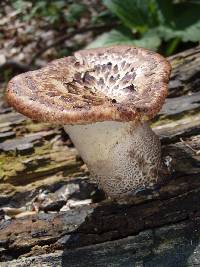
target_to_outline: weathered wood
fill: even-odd
[[[72,210],[64,213],[44,214],[38,214],[13,220],[7,221],[1,224],[0,240],[3,242],[8,251],[26,251],[37,245],[47,245],[51,243],[51,248],[58,249],[77,247],[103,242],[132,235],[144,230],[184,220],[200,211],[200,188],[199,169],[200,155],[197,156],[181,142],[165,147],[165,152],[172,160],[171,167],[173,170],[173,179],[165,186],[148,194],[139,194],[128,200],[125,204],[121,203],[119,204],[106,201],[101,204],[95,204]],[[196,149],[200,151],[200,137],[196,141]],[[193,145],[192,139],[188,144]]]
[[[173,69],[169,85],[169,97],[182,96],[180,95],[185,94],[189,92],[195,92],[199,91],[200,83],[200,59],[199,55],[200,51],[200,46],[197,47],[183,52],[170,57],[169,59]]]
[[[200,133],[200,113],[198,113],[192,116],[187,115],[187,116],[182,118],[178,120],[172,121],[166,124],[155,126],[153,128],[157,135],[160,136],[161,142],[165,144],[168,143],[176,142],[176,141],[180,140],[181,136],[183,138],[191,136]]]
[[[0,175],[0,203],[2,207],[9,206],[19,208],[25,205],[30,209],[34,205],[27,202],[32,202],[39,205],[39,211],[44,209],[47,213],[38,212],[31,210],[33,214],[25,216],[26,212],[20,216],[20,210],[11,210],[15,214],[6,219],[4,216],[8,210],[3,208],[0,218],[0,256],[2,261],[15,259],[21,256],[27,257],[27,259],[12,262],[12,266],[54,266],[193,266],[193,262],[199,264],[198,249],[200,202],[200,91],[200,79],[199,75],[200,61],[200,47],[174,56],[170,59],[174,68],[172,74],[169,97],[160,113],[152,125],[155,131],[161,138],[162,144],[163,158],[171,171],[169,179],[163,187],[148,191],[140,192],[130,198],[117,203],[106,200],[102,201],[103,197],[92,184],[87,183],[87,170],[82,167],[82,162],[78,157],[68,138],[61,129],[55,129],[52,125],[44,124],[34,124],[22,116],[10,111],[3,112],[7,107],[1,108],[0,123],[0,133],[8,136],[0,145],[1,154]],[[62,206],[67,205],[74,195],[79,195],[77,199],[92,199],[94,203],[54,213],[47,212],[51,209],[59,211]],[[54,200],[49,204],[38,204],[36,198],[41,190],[51,190],[49,194]],[[72,190],[65,200],[58,198],[64,191],[59,191],[60,185],[66,191],[72,186]],[[84,187],[85,195],[81,197],[80,188]],[[50,253],[60,251],[56,254],[42,255]],[[75,178],[82,175],[86,178]]]
[[[191,111],[192,110],[193,112],[198,111],[200,110],[200,92],[197,92],[190,95],[186,95],[178,97],[170,98],[167,99],[165,104],[159,114],[162,118],[162,116],[167,116],[168,118],[173,115],[177,115],[181,113],[183,113],[187,111]]]
[[[189,267],[200,266],[199,240],[200,230],[200,220],[199,217],[189,220],[176,224],[155,229],[143,231],[137,235],[113,241],[86,247],[61,251],[54,253],[47,254],[43,256],[38,256],[27,258],[23,258],[16,261],[12,261],[12,267],[24,267],[28,266],[33,267],[50,267],[54,266],[59,267],[94,267],[105,267],[109,266],[118,267],[131,267],[129,266],[138,267]],[[11,267],[10,263],[3,263],[1,267]]]

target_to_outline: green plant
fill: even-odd
[[[26,22],[27,21],[33,18],[41,18],[46,19],[47,22],[51,24],[59,23],[61,20],[66,23],[66,22],[71,26],[72,26],[77,23],[80,18],[85,10],[85,5],[77,3],[72,2],[74,1],[58,0],[17,0],[13,2],[13,7],[17,10],[22,14],[24,13],[23,18]],[[24,11],[25,8],[29,9],[29,13]]]
[[[72,25],[76,24],[77,22],[81,17],[83,13],[86,9],[86,7],[82,4],[72,3],[69,7],[67,11],[66,18],[67,21]]]
[[[104,5],[121,21],[121,26],[111,31],[98,36],[88,47],[93,47],[126,43],[145,47],[154,50],[159,50],[165,43],[165,49],[164,53],[168,55],[172,54],[176,49],[180,42],[198,42],[200,39],[200,1],[194,0],[175,0],[177,1],[169,0],[103,0]]]

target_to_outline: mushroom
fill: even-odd
[[[142,188],[149,188],[163,180],[159,175],[159,169],[161,165],[161,147],[159,139],[149,127],[149,122],[158,112],[161,108],[167,95],[167,88],[171,67],[167,60],[157,53],[141,48],[125,45],[84,50],[76,52],[71,56],[53,61],[41,69],[21,74],[13,78],[9,83],[7,91],[8,102],[19,112],[35,120],[53,123],[62,124],[72,140],[90,171],[91,175],[108,196],[116,199],[136,192]]]

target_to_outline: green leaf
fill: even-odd
[[[133,41],[135,45],[139,47],[143,47],[151,50],[157,51],[157,50],[159,47],[161,43],[161,38],[160,38],[156,29],[151,29],[153,30],[150,30],[144,34],[142,38]]]
[[[158,35],[163,39],[166,41],[168,41],[175,38],[178,38],[184,42],[193,41],[191,42],[196,42],[200,41],[200,20],[199,22],[186,28],[183,30],[175,29],[163,26],[158,27]]]
[[[155,25],[157,21],[156,6],[155,0],[103,0],[104,3],[109,10],[120,18],[125,25],[131,29],[134,29],[142,33],[148,30],[148,28]]]
[[[86,9],[86,7],[82,4],[78,4],[74,3],[70,5],[69,6],[65,16],[66,21],[73,25],[73,24],[77,23],[83,13]]]
[[[15,9],[21,12],[31,3],[23,0],[17,0],[13,2],[12,5]]]
[[[120,32],[116,30],[112,30],[112,31],[104,33],[100,35],[91,43],[86,47],[89,48],[95,48],[105,46],[121,44],[132,44],[132,40],[131,39]]]
[[[44,1],[40,1],[40,2],[35,4],[32,8],[29,14],[27,14],[24,18],[25,20],[29,20],[35,16],[38,16],[36,15],[40,14],[40,10],[46,10],[46,2]]]
[[[196,41],[200,41],[200,3],[192,3],[186,2],[184,3],[175,5],[175,11],[174,9],[175,17],[174,19],[175,23],[175,31],[180,31],[181,36],[183,41],[191,41],[195,42]]]
[[[112,30],[112,31],[105,33],[104,33],[96,38],[93,42],[89,44],[86,48],[95,48],[104,46],[115,45],[124,44],[135,45],[135,46],[147,48],[153,50],[157,50],[161,42],[161,40],[155,30],[151,30],[146,33],[145,33],[143,37],[139,39],[133,39],[128,36],[127,36],[116,30]]]
[[[179,38],[183,41],[185,42],[189,41],[196,42],[200,40],[200,9],[200,5],[196,3],[186,2],[179,2],[181,3],[174,4],[173,7],[173,23],[168,23],[168,25],[162,25],[158,27],[159,29],[159,34],[163,39],[167,41],[172,39],[175,38]]]
[[[182,36],[182,40],[185,42],[189,41],[196,42],[200,41],[200,20],[199,22],[186,28],[184,32],[183,30]]]
[[[196,3],[185,2],[185,3],[174,4],[174,16],[175,28],[179,30],[183,30],[199,22],[200,22],[200,5]]]
[[[146,41],[149,37],[152,45],[148,46],[154,47],[152,39],[156,40],[155,43],[159,42],[158,40],[162,39],[166,41],[172,40],[177,38],[185,42],[189,41],[196,42],[200,40],[200,1],[192,0],[194,1],[189,1],[183,0],[179,1],[167,0],[122,0],[104,0],[104,4],[108,7],[111,12],[118,16],[125,25],[130,29],[140,33],[142,42],[146,46]],[[150,30],[154,30],[154,33],[156,28],[158,36],[145,36]]]
[[[61,0],[57,0],[59,1],[53,1],[52,4],[54,6],[58,9],[57,10],[65,7],[66,5],[65,1]]]
[[[173,4],[172,0],[158,0],[156,1],[157,5],[157,11],[160,24],[162,24],[171,25],[173,21]]]

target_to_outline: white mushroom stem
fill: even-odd
[[[161,151],[159,138],[156,136],[147,123],[122,122],[110,121],[106,121],[83,125],[68,125],[64,126],[65,130],[69,135],[84,161],[87,165],[92,177],[96,180],[102,189],[111,197],[119,197],[146,187],[151,187],[158,179],[158,173],[161,157]]]

